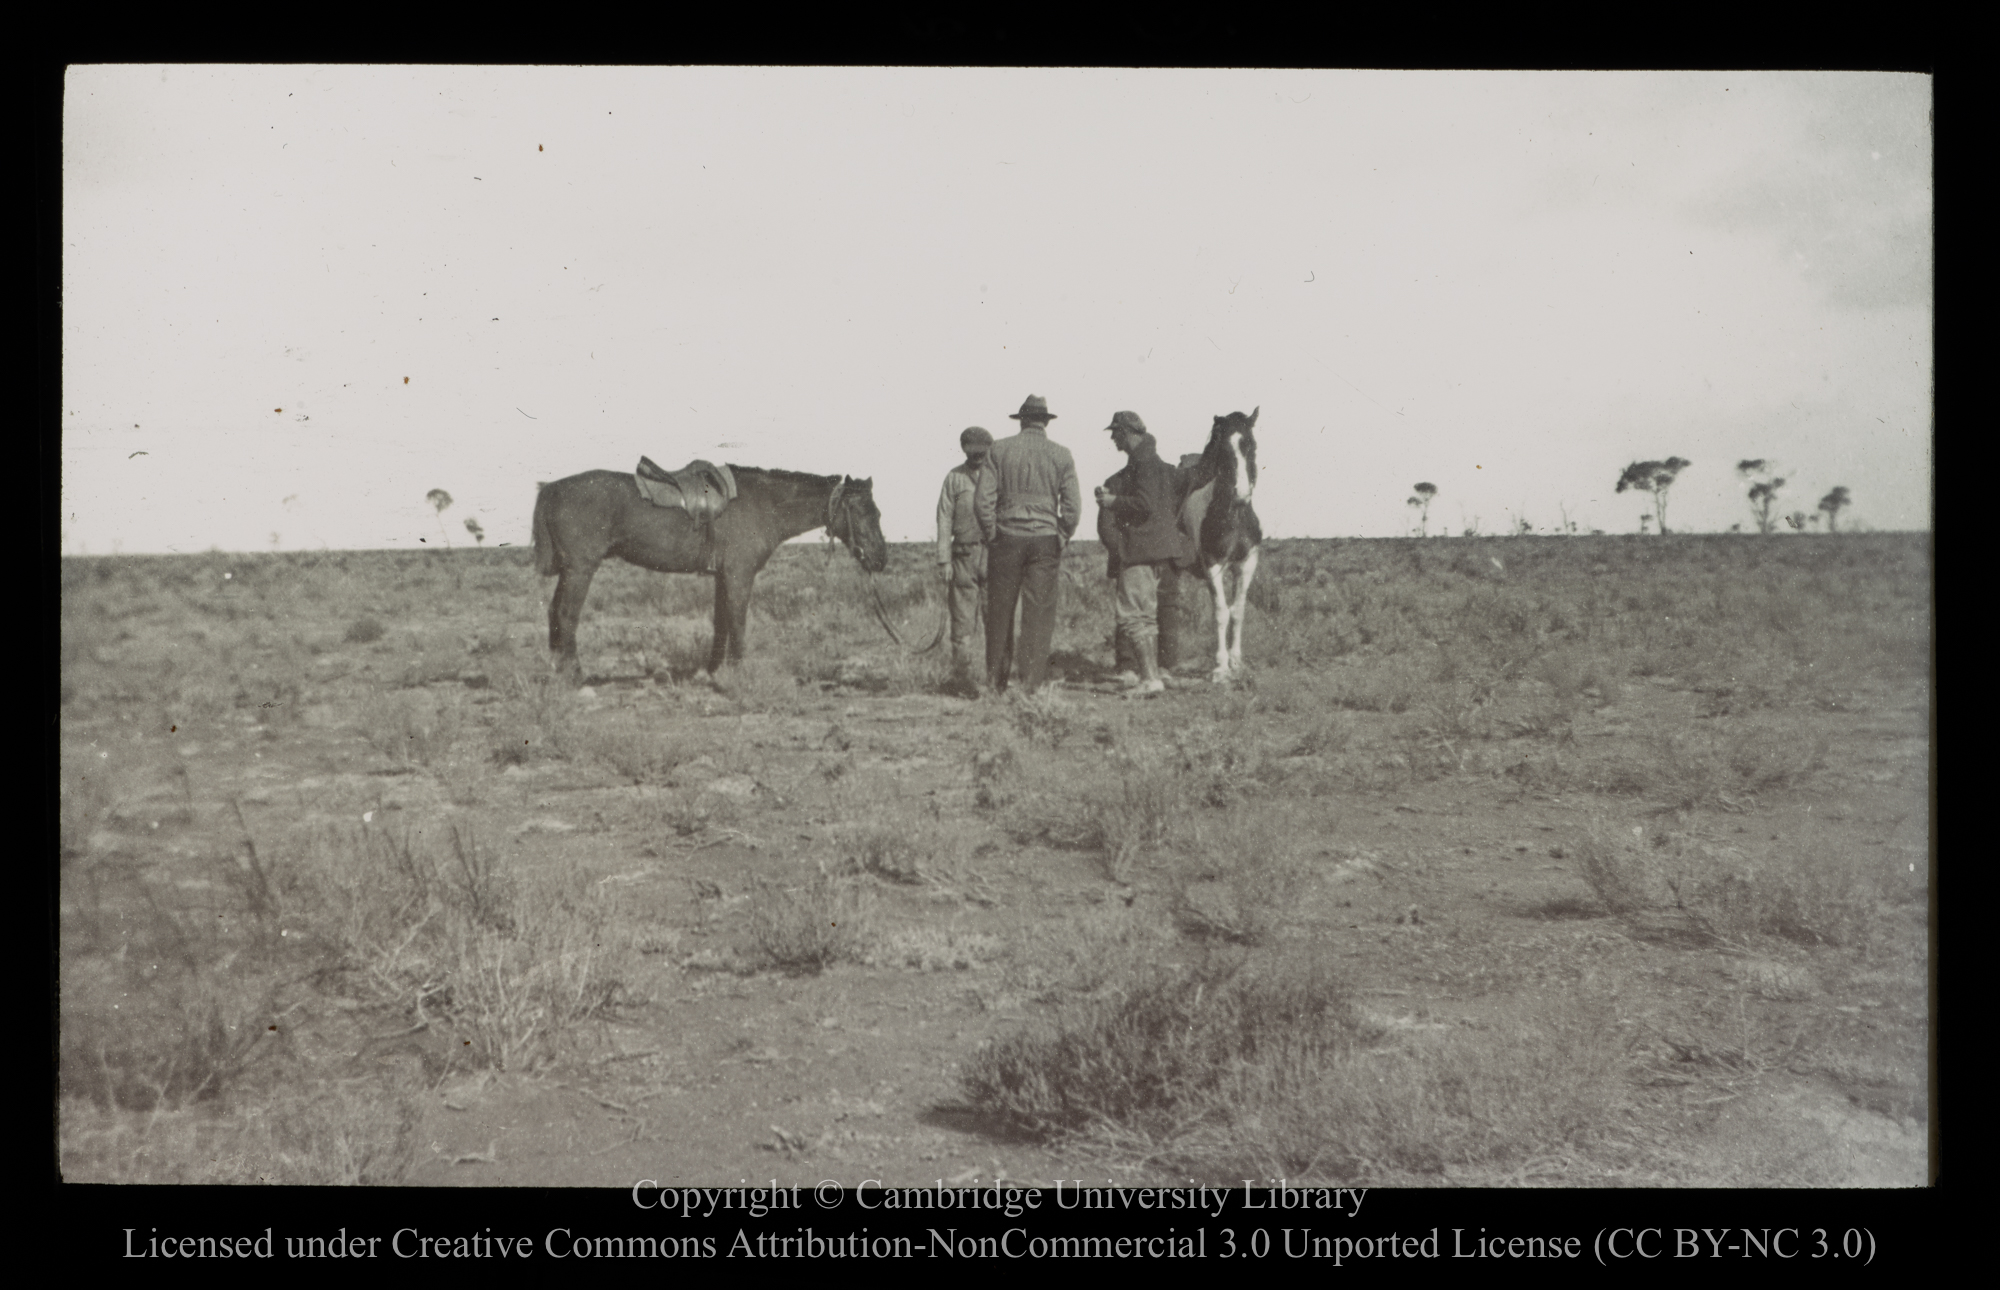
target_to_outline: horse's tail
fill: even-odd
[[[533,513],[532,534],[535,567],[540,576],[552,576],[558,573],[555,545],[551,534],[548,516],[551,493],[549,484],[540,484]]]

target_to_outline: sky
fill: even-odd
[[[1667,517],[1676,532],[1753,528],[1738,461],[1761,457],[1786,479],[1779,509],[1808,511],[1836,484],[1851,489],[1843,525],[1915,531],[1931,527],[1933,203],[1930,78],[1883,73],[1383,72],[1063,69],[282,67],[75,66],[64,99],[62,550],[67,554],[377,548],[473,542],[525,544],[537,480],[695,458],[871,478],[890,541],[928,540],[940,483],[971,423],[1005,436],[1027,394],[1045,396],[1088,490],[1123,465],[1104,431],[1114,410],[1138,411],[1169,459],[1200,450],[1215,415],[1260,408],[1258,512],[1270,537],[1398,536],[1411,530],[1413,484],[1434,484],[1429,531],[1636,530],[1651,500],[1613,487],[1629,461],[1684,457]]]

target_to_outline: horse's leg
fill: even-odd
[[[738,663],[745,657],[747,617],[756,570],[752,569],[732,582],[731,601],[731,623],[729,643],[729,660]]]
[[[708,667],[711,674],[719,670],[725,661],[741,661],[745,653],[745,633],[751,588],[755,577],[755,570],[734,574],[726,566],[715,573],[717,586],[714,613],[714,635]]]
[[[1215,667],[1210,679],[1219,683],[1228,680],[1228,639],[1230,606],[1226,585],[1227,563],[1219,562],[1210,566],[1207,571],[1214,604],[1214,616],[1218,642]]]
[[[550,647],[555,656],[555,665],[559,674],[573,681],[580,676],[580,667],[577,656],[577,631],[583,606],[596,570],[596,565],[569,568],[562,571],[549,607]]]
[[[1247,555],[1239,566],[1237,591],[1231,617],[1231,637],[1229,649],[1229,663],[1232,671],[1239,671],[1243,668],[1242,637],[1248,593],[1258,565],[1258,547],[1251,547]]]
[[[715,576],[716,587],[713,614],[712,644],[706,670],[712,675],[718,671],[725,659],[729,648],[731,627],[733,620],[729,597],[729,581],[724,573],[718,570]]]

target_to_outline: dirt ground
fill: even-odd
[[[1045,1018],[1035,962],[1076,928],[1116,922],[1185,927],[1191,862],[1220,862],[1278,827],[1309,870],[1286,934],[1332,948],[1355,998],[1385,1036],[1506,1035],[1526,1006],[1585,987],[1613,1001],[1622,1050],[1611,1112],[1589,1137],[1553,1154],[1420,1173],[1384,1164],[1370,1184],[1595,1187],[1913,1187],[1929,1182],[1929,700],[1925,677],[1865,666],[1844,676],[1836,700],[1775,704],[1746,719],[1824,746],[1810,774],[1747,799],[1722,788],[1677,813],[1646,783],[1620,785],[1604,767],[1659,766],[1660,732],[1748,728],[1709,675],[1627,670],[1596,684],[1555,732],[1491,720],[1463,747],[1403,709],[1332,700],[1376,662],[1365,649],[1327,661],[1287,696],[1281,662],[1230,688],[1184,673],[1164,696],[1127,698],[1080,642],[1062,689],[1064,731],[1026,723],[1009,700],[963,698],[906,678],[859,626],[777,701],[756,702],[632,655],[634,632],[671,654],[686,621],[608,602],[585,621],[586,688],[562,698],[569,740],[610,753],[506,757],[524,703],[491,655],[535,663],[540,626],[519,592],[480,622],[405,619],[428,637],[342,644],[339,620],[253,638],[236,621],[158,619],[114,639],[127,608],[90,620],[91,585],[65,597],[80,640],[64,666],[63,756],[116,782],[65,864],[65,1021],[104,1014],[99,982],[127,969],[139,918],[79,896],[84,871],[198,895],[216,854],[302,855],[313,839],[369,829],[439,848],[454,828],[516,872],[572,871],[614,906],[622,969],[617,1002],[570,1033],[561,1060],[512,1071],[466,1060],[466,1037],[368,989],[365,970],[322,953],[273,995],[283,1033],[226,1094],[191,1101],[187,1142],[226,1131],[276,1090],[326,1080],[407,1094],[415,1111],[403,1184],[432,1187],[677,1185],[724,1182],[1187,1181],[1185,1168],[1109,1142],[1042,1145],[994,1133],[962,1103],[961,1068],[983,1047]],[[1614,916],[1582,872],[1581,839],[1621,837],[1730,856],[1817,850],[1868,870],[1884,891],[1867,953],[1775,940],[1691,935],[1670,916]],[[1100,854],[1050,831],[1023,830],[1020,803],[1105,775],[1112,747],[1172,747],[1192,731],[1249,757],[1224,804],[1203,810],[1175,844],[1139,851],[1114,880]],[[753,923],[760,892],[796,890],[842,865],[859,828],[915,820],[946,842],[906,873],[865,872],[867,935],[862,951],[814,973],[781,971],[760,956]],[[135,1128],[146,1111],[66,1101],[63,1170],[69,1180],[200,1180],[173,1143]],[[237,695],[184,722],[146,691],[139,662],[229,642]],[[457,749],[430,758],[384,752],[382,696],[458,721]],[[994,805],[979,755],[1005,747],[1023,761],[1015,805]],[[682,752],[635,770],[617,742],[660,732]],[[1448,769],[1418,764],[1443,743]]]

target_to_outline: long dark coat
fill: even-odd
[[[1113,497],[1100,508],[1097,531],[1109,554],[1109,575],[1114,576],[1126,565],[1188,560],[1192,555],[1191,544],[1178,523],[1178,506],[1182,480],[1180,470],[1159,458],[1154,438],[1147,434],[1133,447],[1126,466],[1104,482]]]

